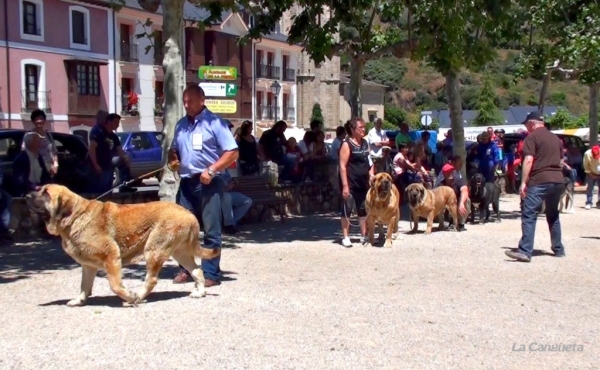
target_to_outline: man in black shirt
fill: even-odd
[[[121,117],[117,114],[109,114],[104,122],[97,122],[90,132],[89,157],[91,163],[92,171],[90,186],[92,192],[99,193],[104,193],[110,190],[112,186],[115,163],[113,163],[113,157],[116,152],[125,167],[129,167],[129,158],[122,149],[118,136],[113,132],[118,128]]]
[[[288,180],[291,176],[292,171],[295,165],[295,161],[290,159],[285,155],[284,151],[287,141],[284,134],[288,124],[282,120],[275,123],[275,125],[270,129],[263,133],[259,141],[258,151],[260,158],[264,161],[271,161],[279,165],[284,167],[282,172],[280,175],[280,180]]]
[[[442,169],[442,173],[445,178],[438,184],[441,186],[448,186],[454,189],[457,197],[458,202],[459,220],[459,228],[464,231],[464,225],[468,215],[468,187],[466,181],[462,178],[455,175],[456,171],[454,167],[450,164],[445,164]]]
[[[543,115],[537,111],[528,114],[524,123],[529,133],[523,144],[523,158],[522,178],[519,191],[522,201],[521,213],[522,229],[522,237],[516,251],[505,251],[507,256],[521,262],[530,262],[534,246],[535,228],[539,211],[544,201],[546,206],[546,219],[549,228],[551,240],[551,249],[556,257],[564,257],[565,253],[562,238],[558,207],[561,196],[564,190],[564,179],[562,171],[562,144],[559,138],[546,128]]]

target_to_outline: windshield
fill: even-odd
[[[129,135],[129,133],[122,132],[120,133],[116,133],[117,137],[118,135],[119,140],[121,143],[121,145],[123,145]]]

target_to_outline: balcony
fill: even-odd
[[[280,67],[269,65],[265,65],[259,64],[261,65],[257,65],[257,77],[260,78],[272,79],[279,80],[281,76],[281,72]]]
[[[51,113],[51,91],[34,91],[22,90],[22,113],[29,113],[37,109],[42,109],[47,113]]]
[[[284,110],[285,117],[284,120],[290,121],[294,121],[295,119],[295,107],[285,107]]]
[[[163,117],[164,109],[164,97],[162,96],[155,96],[155,100],[154,115],[156,117]]]
[[[138,58],[138,45],[129,43],[122,42],[121,45],[121,51],[120,60],[124,62],[127,62],[138,63],[139,59]]]
[[[275,114],[276,112],[274,107],[270,106],[258,106],[257,111],[257,115],[258,119],[265,120],[271,120],[275,119]]]
[[[134,100],[129,93],[122,96],[122,111],[121,115],[124,116],[139,116],[138,101],[137,94],[136,96],[134,92],[135,98]]]
[[[69,94],[68,107],[68,115],[78,115],[95,116],[97,112],[101,109],[102,100],[100,95],[89,95]]]
[[[286,68],[285,70],[284,68],[284,76],[283,80],[286,81],[295,82],[296,80],[296,71],[293,69]]]

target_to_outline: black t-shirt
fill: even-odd
[[[529,155],[533,156],[533,163],[529,179],[528,186],[533,186],[548,183],[564,183],[561,162],[562,156],[562,144],[559,138],[550,131],[545,128],[537,128],[526,137],[523,144],[523,158]]]
[[[366,140],[363,138],[359,147],[349,138],[344,141],[349,147],[350,152],[347,165],[347,177],[349,189],[352,191],[363,191],[369,189],[369,172],[371,167],[369,160],[369,146]]]
[[[120,140],[114,132],[105,130],[104,128],[96,124],[90,131],[90,140],[97,142],[96,153],[96,159],[99,166],[104,170],[108,170],[112,168],[112,158],[115,154],[117,147],[121,146]]]
[[[263,148],[268,158],[269,159],[275,162],[279,162],[283,157],[283,148],[282,135],[278,135],[273,129],[270,129],[264,132],[259,141],[259,143]]]

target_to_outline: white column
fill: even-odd
[[[116,43],[115,34],[114,13],[113,9],[109,7],[107,11],[107,16],[108,20],[107,25],[108,53],[108,80],[109,88],[108,105],[108,109],[110,113],[116,112],[117,108],[115,103],[116,93],[116,80],[115,61],[116,57],[114,51],[116,48],[115,41]]]
[[[294,122],[293,127],[297,127],[298,108],[297,107],[297,87],[295,83],[291,88],[290,105],[294,106]]]

